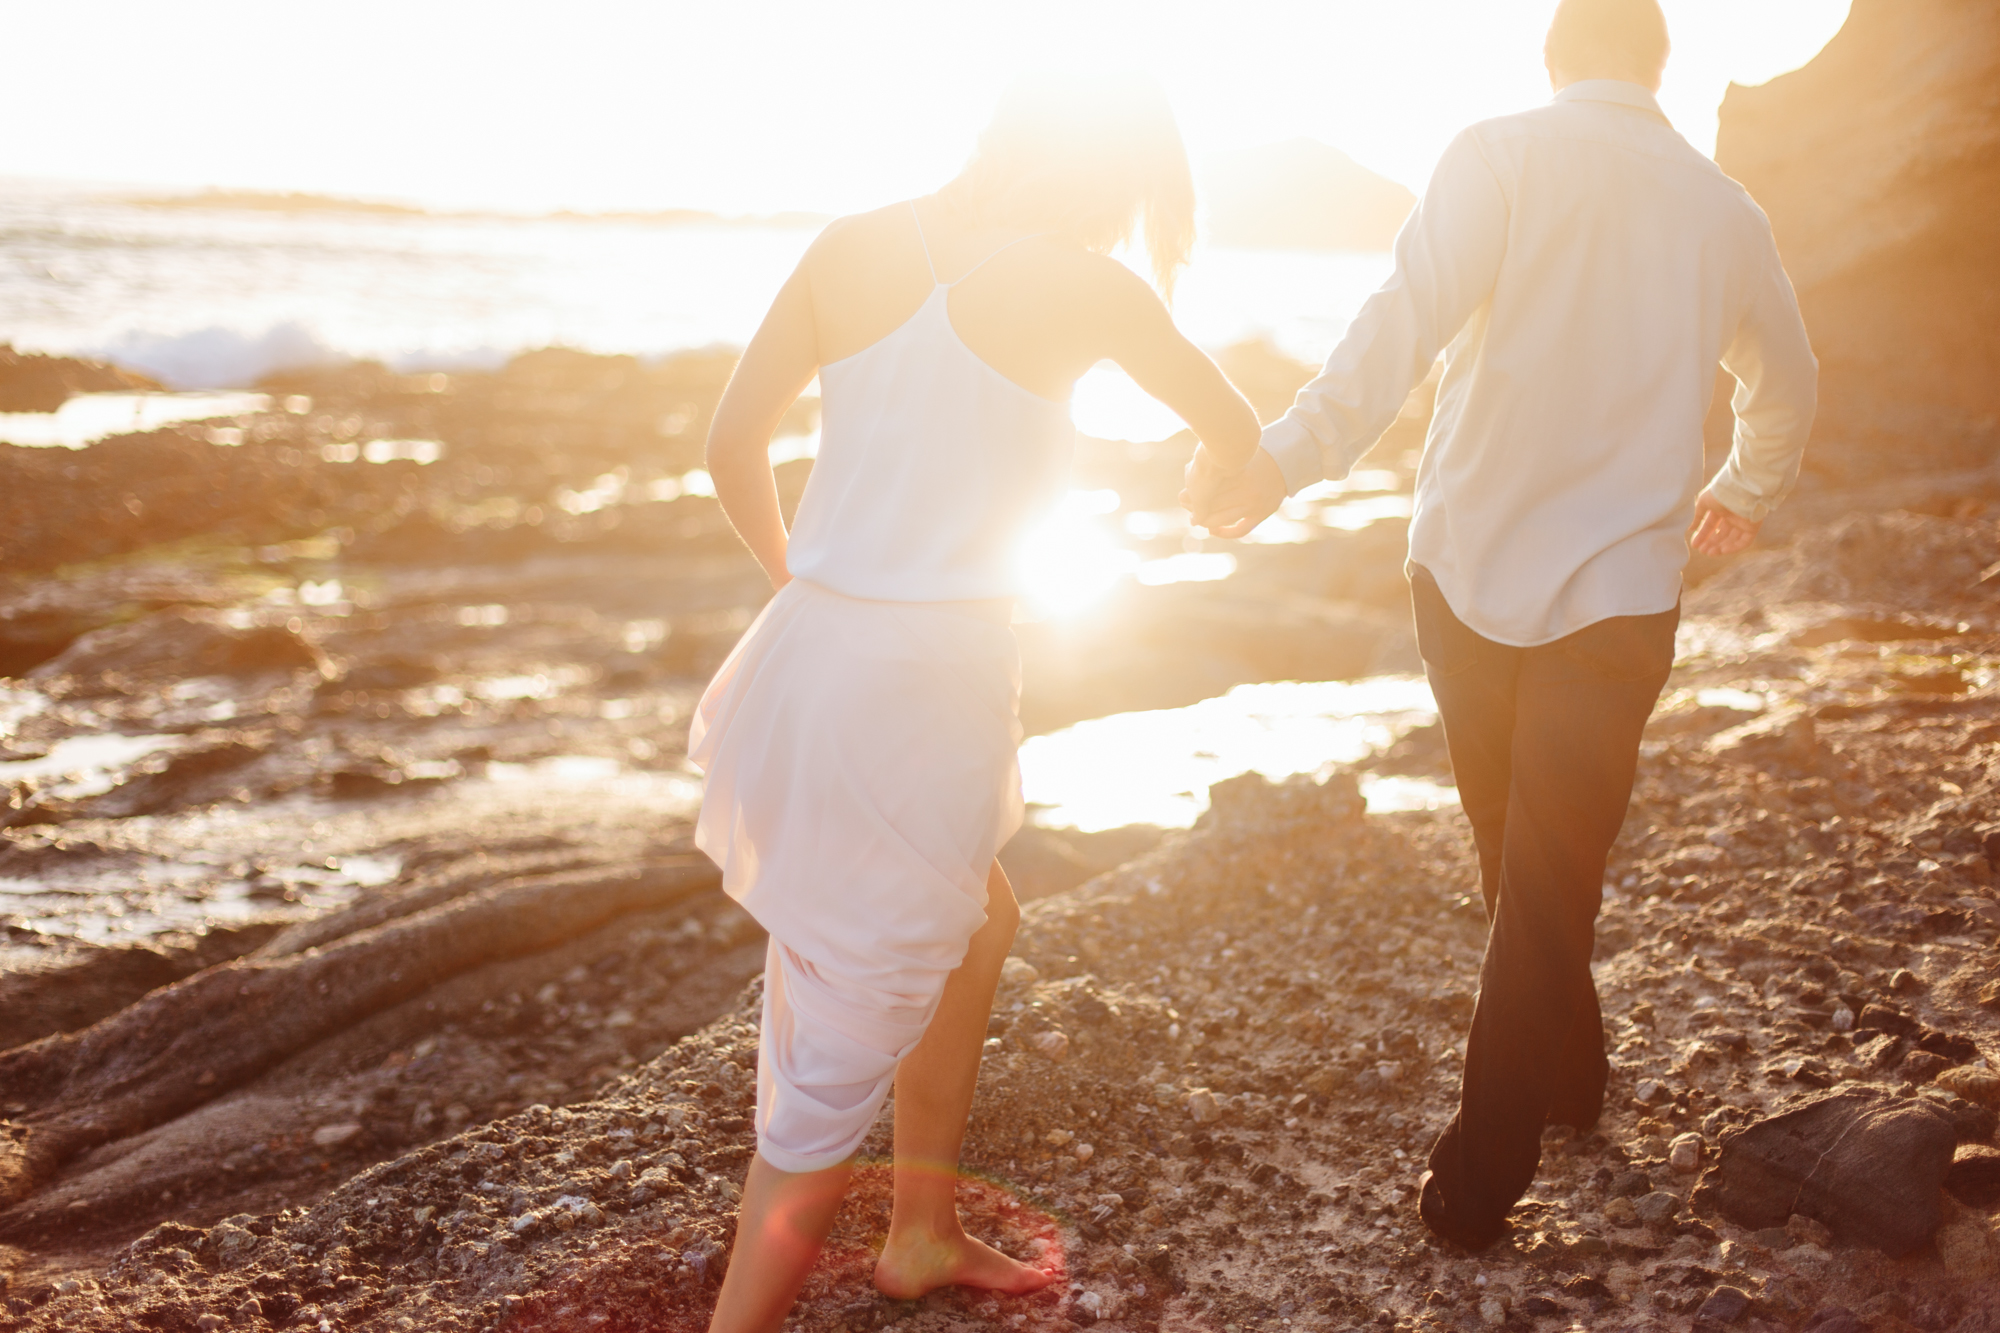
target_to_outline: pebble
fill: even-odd
[[[200,1315],[194,1322],[195,1328],[203,1333],[208,1333],[226,1326],[228,1322],[227,1317],[211,1312]]]
[[[314,1130],[311,1136],[311,1141],[315,1146],[324,1148],[344,1144],[358,1137],[362,1132],[362,1125],[351,1122],[344,1122],[322,1126]]]
[[[1685,1133],[1673,1139],[1669,1146],[1668,1161],[1674,1171],[1684,1174],[1692,1173],[1699,1168],[1705,1144],[1701,1135],[1696,1133]]]
[[[1656,1104],[1666,1099],[1667,1091],[1663,1083],[1653,1079],[1640,1080],[1635,1090],[1635,1099],[1649,1106]]]
[[[1843,1006],[1834,1011],[1830,1021],[1832,1029],[1837,1032],[1848,1032],[1853,1030],[1856,1020],[1855,1011]]]
[[[1606,1223],[1613,1226],[1628,1227],[1638,1224],[1638,1217],[1635,1207],[1629,1198],[1619,1197],[1611,1200],[1603,1210],[1603,1216]]]
[[[1074,1155],[1079,1164],[1087,1163],[1094,1155],[1094,1146],[1088,1143],[1078,1144],[1074,1151]]]
[[[1751,1297],[1737,1288],[1725,1285],[1716,1287],[1697,1310],[1697,1320],[1725,1324],[1732,1323],[1741,1318],[1751,1305]]]
[[[1936,1085],[1968,1101],[1991,1107],[2000,1108],[2000,1076],[1989,1070],[1961,1066],[1948,1069],[1937,1075],[1934,1081]]]
[[[1034,1036],[1031,1041],[1032,1046],[1050,1060],[1059,1061],[1065,1058],[1069,1050],[1070,1040],[1066,1033],[1056,1029],[1050,1029]]]
[[[1996,1237],[1984,1218],[1968,1209],[1961,1217],[1948,1222],[1934,1233],[1935,1247],[1946,1271],[1959,1283],[1983,1282],[2000,1275],[2000,1237]]]
[[[1072,1131],[1064,1129],[1052,1129],[1045,1135],[1044,1140],[1047,1145],[1054,1148],[1063,1148],[1073,1142],[1075,1136]]]
[[[1480,1318],[1485,1324],[1496,1327],[1504,1325],[1507,1320],[1507,1306],[1498,1296],[1488,1296],[1480,1301],[1478,1309]]]
[[[1664,1224],[1677,1215],[1682,1205],[1681,1200],[1674,1194],[1664,1191],[1655,1191],[1642,1197],[1632,1205],[1639,1220],[1652,1225]]]
[[[1222,1117],[1222,1107],[1218,1098],[1210,1089],[1203,1087],[1191,1090],[1188,1096],[1186,1105],[1192,1119],[1198,1124],[1212,1124]]]
[[[1024,986],[1031,985],[1040,978],[1038,970],[1024,959],[1014,956],[1009,956],[1004,960],[999,979],[1003,985],[1016,986]]]

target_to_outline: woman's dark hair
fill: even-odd
[[[1545,55],[1550,66],[1575,76],[1614,71],[1649,81],[1657,79],[1666,62],[1670,48],[1667,25],[1657,0],[1560,0],[1546,38]]]
[[[1145,77],[1047,74],[1021,78],[1006,92],[964,170],[940,192],[940,197],[966,214],[992,226],[1064,234],[1095,253],[1108,253],[1141,230],[1158,290],[1170,297],[1177,271],[1187,262],[1194,238],[1194,191],[1186,153],[1171,109],[1159,86]]]

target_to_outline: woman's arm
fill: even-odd
[[[1260,428],[1252,408],[1216,365],[1180,333],[1163,302],[1148,285],[1120,265],[1116,266],[1107,332],[1110,357],[1145,391],[1175,411],[1200,440],[1194,466],[1213,469],[1218,475],[1233,475],[1248,465],[1258,451]]]
[[[706,462],[725,513],[771,579],[774,588],[782,588],[790,579],[786,561],[787,539],[768,447],[778,424],[819,368],[810,283],[807,273],[810,253],[784,285],[735,369],[715,413],[706,444]]]

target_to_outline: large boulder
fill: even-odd
[[[1856,472],[1916,461],[1964,467],[1985,463],[2000,446],[2000,357],[1992,332],[2000,318],[2000,51],[2000,9],[1986,0],[1855,0],[1843,29],[1807,66],[1757,87],[1731,86],[1721,108],[1716,161],[1754,195],[1770,219],[1822,363],[1821,444],[1860,446],[1846,460]]]
[[[1958,1138],[1951,1118],[1927,1100],[1896,1097],[1865,1089],[1835,1092],[1754,1124],[1726,1141],[1691,1199],[1696,1212],[1717,1212],[1748,1229],[1782,1226],[1794,1212],[1821,1221],[1845,1243],[1871,1246],[1898,1257],[1926,1244],[1942,1220],[1942,1188]]]

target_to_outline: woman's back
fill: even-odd
[[[1076,304],[1075,261],[1094,259],[1032,237],[956,225],[936,207],[929,226],[915,203],[849,220],[815,253],[810,272],[822,394],[820,451],[787,548],[789,572],[850,596],[888,601],[959,601],[1013,596],[1018,590],[1019,546],[1063,485],[1073,438],[1066,402],[1069,385],[1090,361],[1074,322],[1061,316]]]

